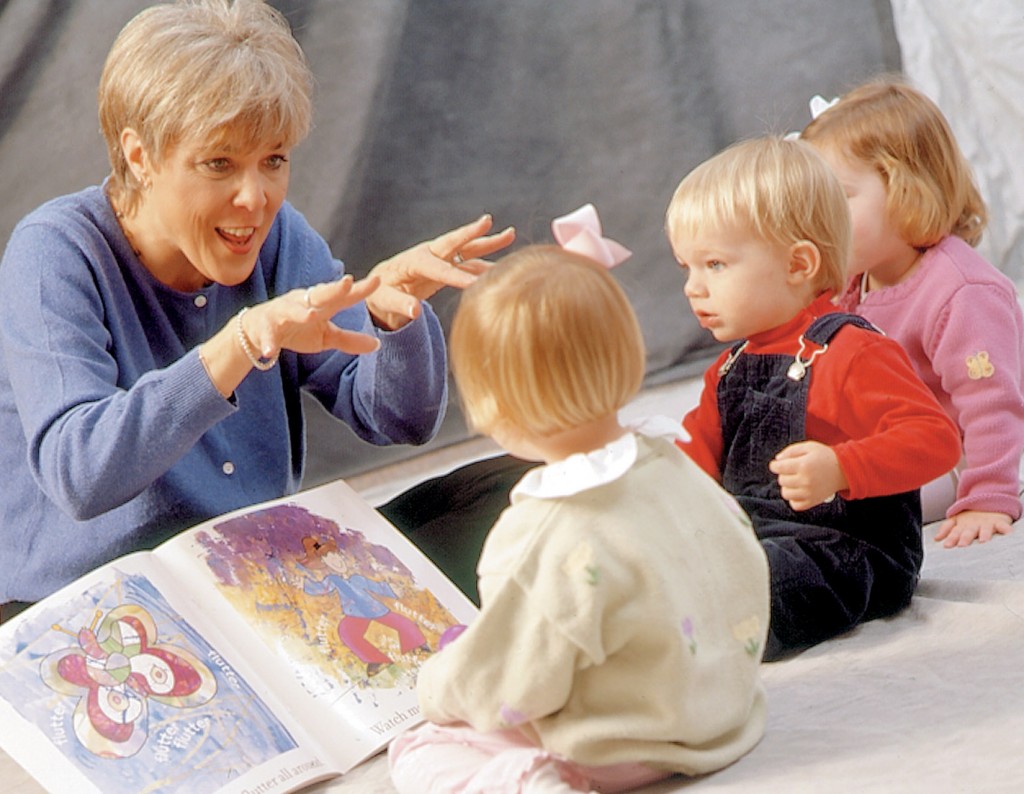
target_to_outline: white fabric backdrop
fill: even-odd
[[[901,50],[904,74],[942,108],[974,169],[982,193],[990,209],[990,222],[979,250],[1020,285],[1024,285],[1024,2],[1020,0],[974,0],[966,4],[960,0],[892,0],[893,19]]]

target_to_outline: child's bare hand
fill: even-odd
[[[826,445],[813,441],[805,441],[793,444],[781,450],[769,464],[769,470],[777,476],[783,497],[795,511],[807,510],[830,499],[838,492],[846,489],[848,484],[834,451]]]
[[[993,512],[967,510],[962,512],[943,522],[935,536],[935,541],[943,541],[946,548],[965,547],[976,541],[982,543],[989,541],[997,534],[1010,534],[1014,528],[1009,515]]]

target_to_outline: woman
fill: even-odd
[[[112,558],[159,541],[210,516],[295,491],[301,481],[305,450],[299,390],[305,389],[363,438],[375,444],[426,442],[437,431],[447,399],[444,343],[439,321],[424,301],[444,286],[465,287],[489,264],[479,259],[510,244],[513,230],[490,236],[487,216],[381,262],[363,281],[353,281],[301,215],[286,202],[290,153],[310,128],[312,77],[283,17],[259,0],[200,0],[148,8],[127,24],[111,48],[99,86],[100,119],[113,170],[104,184],[51,201],[26,217],[13,232],[0,267],[5,284],[0,292],[0,460],[7,478],[0,495],[0,619]]]

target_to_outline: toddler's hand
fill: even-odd
[[[789,503],[793,510],[800,511],[809,509],[828,500],[838,492],[846,489],[848,484],[833,450],[826,445],[813,441],[805,441],[793,444],[781,450],[769,464],[769,470],[777,476],[783,498]]]
[[[998,534],[1010,534],[1014,528],[1009,515],[993,512],[967,510],[962,512],[943,522],[935,536],[936,541],[944,541],[945,548],[966,547],[976,540],[981,544],[988,541]]]

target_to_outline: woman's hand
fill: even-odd
[[[835,452],[829,446],[813,441],[802,441],[782,449],[769,464],[770,471],[777,475],[782,496],[795,511],[807,510],[831,499],[837,493],[850,487],[840,466]]]
[[[223,396],[229,397],[254,366],[249,354],[273,362],[283,349],[301,353],[317,353],[332,349],[355,355],[372,352],[378,349],[380,343],[376,337],[339,328],[330,319],[340,311],[364,300],[379,287],[379,279],[373,275],[359,281],[348,275],[337,281],[321,283],[308,288],[296,289],[252,307],[238,315],[199,348],[199,355],[213,384]]]
[[[379,340],[372,336],[342,329],[331,322],[331,318],[340,311],[364,300],[379,287],[379,279],[372,275],[357,282],[349,274],[337,281],[321,283],[305,289],[297,289],[253,307],[246,312],[241,324],[247,339],[264,358],[272,358],[285,349],[300,353],[317,353],[333,348],[351,354],[361,354],[375,351],[379,346]]]
[[[376,265],[369,275],[380,279],[380,288],[365,300],[376,326],[389,330],[396,330],[418,316],[420,312],[420,301],[427,299],[446,286],[462,289],[472,284],[476,277],[492,266],[482,258],[506,247],[515,240],[515,230],[510,227],[497,234],[487,235],[492,226],[492,217],[485,214],[478,220],[445,233],[431,240],[420,243]]]

